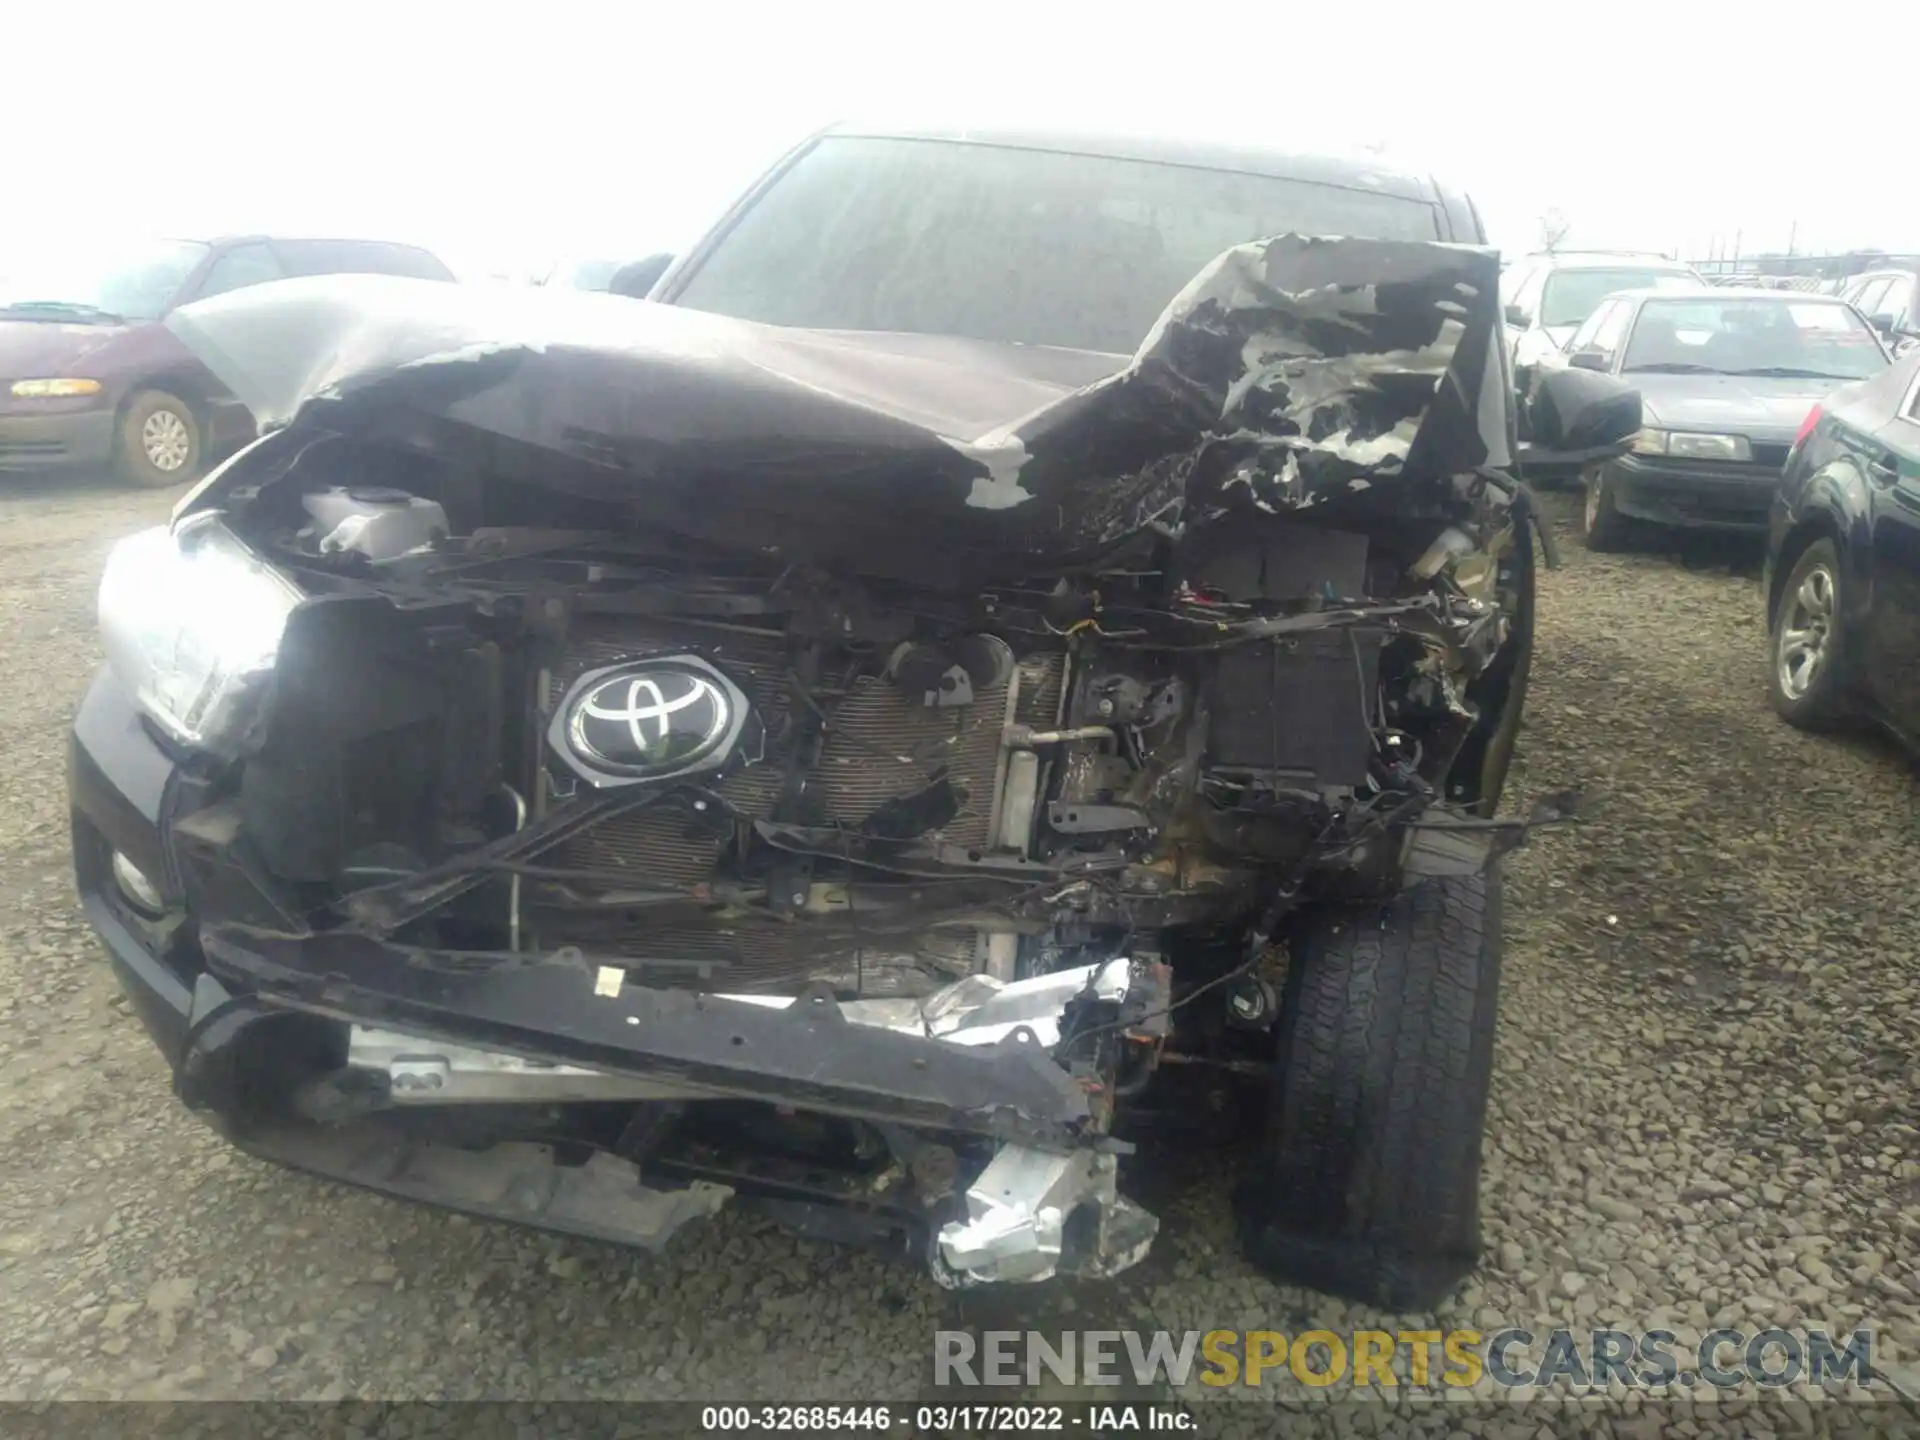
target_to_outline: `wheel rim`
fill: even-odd
[[[1822,674],[1830,654],[1835,612],[1836,583],[1830,568],[1819,564],[1805,574],[1788,598],[1781,618],[1776,656],[1778,682],[1784,695],[1796,701],[1807,695]]]
[[[191,437],[185,420],[173,411],[161,408],[145,419],[141,433],[142,448],[147,459],[156,469],[169,473],[180,469],[187,463],[191,448]]]

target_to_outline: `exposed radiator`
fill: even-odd
[[[810,794],[827,822],[857,828],[885,802],[922,789],[942,766],[965,797],[958,816],[924,839],[974,848],[989,843],[1003,756],[1000,739],[1008,721],[1044,727],[1057,719],[1066,664],[1063,652],[1023,656],[1011,681],[984,691],[968,706],[936,710],[911,702],[884,678],[859,677],[844,689],[829,668],[812,694],[830,718],[822,755],[810,778]],[[724,799],[749,817],[770,816],[785,779],[788,645],[783,634],[696,623],[620,620],[580,628],[549,682],[546,704],[553,704],[576,675],[633,656],[670,648],[702,654],[727,670],[750,696],[770,737],[765,761],[734,772],[716,788]],[[650,925],[639,914],[543,911],[536,922],[542,943],[575,943],[604,954],[724,964],[727,985],[766,983],[809,973],[867,970],[850,955],[844,965],[796,955],[781,926],[724,922],[668,929]],[[691,885],[711,877],[727,842],[681,807],[669,805],[595,827],[553,853],[549,864],[632,874],[635,884]],[[911,954],[933,970],[963,974],[970,970],[976,945],[973,933],[947,930],[911,943]],[[876,975],[912,959],[897,940],[884,956],[865,953]],[[892,987],[865,986],[869,994]]]

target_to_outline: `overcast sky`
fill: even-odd
[[[1919,110],[1901,95],[1920,36],[1912,0],[1833,0],[1791,8],[1621,0],[1596,5],[1442,4],[1054,4],[1043,0],[687,6],[381,3],[173,0],[147,10],[9,4],[0,37],[8,56],[0,100],[6,147],[0,252],[124,231],[182,234],[238,230],[380,235],[430,243],[459,268],[505,268],[555,254],[632,256],[681,244],[761,166],[810,129],[839,118],[880,116],[968,123],[1068,124],[1252,138],[1296,149],[1372,147],[1403,168],[1436,170],[1470,189],[1504,249],[1531,249],[1549,208],[1572,223],[1568,244],[1705,252],[1710,244],[1762,248],[1920,250]]]

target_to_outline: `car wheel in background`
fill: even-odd
[[[1617,551],[1625,547],[1632,534],[1633,522],[1616,508],[1612,488],[1605,475],[1604,467],[1592,466],[1583,473],[1584,504],[1582,515],[1582,535],[1588,549],[1601,552]]]
[[[1790,723],[1805,729],[1822,729],[1843,720],[1846,712],[1841,675],[1841,646],[1842,642],[1840,568],[1834,542],[1820,538],[1804,549],[1783,586],[1770,624],[1769,691],[1775,710]]]
[[[1277,1278],[1394,1311],[1430,1310],[1475,1266],[1480,1250],[1478,1187],[1501,969],[1501,878],[1497,867],[1486,874],[1430,879],[1372,906],[1313,905],[1301,913],[1292,932],[1265,1141],[1233,1197],[1240,1239],[1248,1258]]]
[[[120,421],[117,446],[117,467],[123,478],[142,487],[163,487],[185,482],[196,474],[201,456],[202,441],[199,424],[190,404],[164,391],[150,390],[134,394]]]

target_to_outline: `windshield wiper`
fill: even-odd
[[[1623,366],[1623,373],[1670,373],[1674,374],[1693,373],[1708,374],[1721,373],[1713,367],[1682,361],[1669,361]]]
[[[94,306],[81,303],[51,300],[24,300],[11,302],[0,308],[0,314],[12,315],[18,312],[54,312],[63,316],[69,316],[111,323],[125,323],[124,317],[116,313]]]
[[[1849,379],[1865,378],[1803,368],[1783,366],[1770,366],[1734,370],[1726,373],[1741,376],[1787,378]]]

